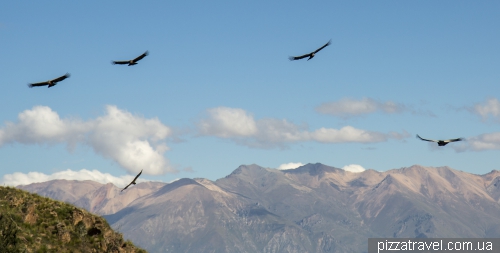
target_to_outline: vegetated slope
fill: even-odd
[[[69,252],[73,253],[84,252],[147,252],[136,247],[129,241],[124,241],[122,235],[113,231],[104,218],[91,214],[84,210],[75,207],[69,204],[32,194],[19,189],[7,187],[0,187],[0,252],[59,252]]]

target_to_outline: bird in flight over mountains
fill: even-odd
[[[308,60],[312,59],[315,55],[317,53],[324,48],[329,45],[330,45],[331,41],[331,40],[324,45],[313,52],[299,56],[291,56],[290,55],[289,60],[297,60],[302,59],[308,57],[309,57]]]
[[[36,83],[32,83],[28,84],[28,87],[32,88],[33,87],[44,86],[48,85],[48,89],[49,88],[56,85],[59,82],[71,76],[69,75],[71,74],[67,73],[66,74],[57,78],[43,82]]]
[[[437,142],[439,146],[444,146],[451,142],[463,141],[464,139],[465,138],[460,138],[445,140],[433,140],[425,139],[421,137],[417,134],[416,137],[420,139],[420,140],[432,142]]]
[[[127,189],[129,186],[133,184],[134,185],[136,184],[136,180],[142,173],[142,169],[141,172],[133,179],[131,183],[126,186],[126,187],[121,190],[122,193],[123,191],[123,190]]]
[[[132,60],[122,61],[112,61],[112,64],[118,64],[122,65],[127,64],[129,65],[127,66],[136,65],[138,61],[142,59],[150,53],[147,50],[146,52]]]

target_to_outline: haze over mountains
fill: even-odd
[[[120,194],[120,189],[110,184],[105,185],[89,181],[75,181],[57,180],[19,187],[47,197],[67,201],[97,214],[104,214],[109,223],[137,245],[151,252],[367,252],[367,238],[378,237],[478,237],[500,237],[500,171],[493,171],[484,175],[476,175],[443,167],[434,168],[415,165],[410,167],[379,172],[370,169],[357,174],[317,163],[305,165],[294,170],[280,170],[264,168],[257,165],[243,165],[224,178],[213,181],[205,179],[181,179],[170,184],[156,183],[141,183]]]

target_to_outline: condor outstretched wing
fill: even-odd
[[[146,52],[134,59],[133,58],[133,62],[136,62],[142,59],[150,53],[147,51]]]
[[[314,50],[314,54],[318,52],[324,48],[331,44],[331,40],[329,40],[326,44],[319,48],[315,51]]]
[[[463,138],[455,138],[457,139],[444,140],[444,142],[449,142],[447,143],[451,142],[462,141],[465,139]]]
[[[129,183],[126,187],[121,190],[122,193],[125,189],[126,189],[131,185],[133,184],[131,183]]]
[[[32,83],[28,84],[29,89],[30,88],[40,86],[45,86],[50,84],[47,82],[40,82],[38,83]]]
[[[308,57],[312,56],[311,55],[311,53],[309,53],[304,55],[298,56],[291,56],[290,55],[289,60],[293,61],[291,60],[297,60],[302,59]]]
[[[61,81],[71,76],[69,75],[71,74],[67,73],[66,74],[62,76],[52,80],[50,81],[53,82],[53,83]]]
[[[420,139],[420,140],[432,142],[438,142],[438,140],[435,140],[425,139],[421,137],[417,134],[416,137]]]
[[[131,62],[129,61],[112,61],[112,64],[128,64]]]
[[[141,175],[143,170],[141,170],[139,174],[133,179],[132,183],[135,183],[136,179]]]
[[[121,190],[122,193],[123,191],[123,190],[127,189],[130,185],[135,184],[137,183],[135,182],[138,177],[142,174],[142,169],[141,172],[133,179],[131,183],[129,183],[126,187]]]

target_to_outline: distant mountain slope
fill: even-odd
[[[367,252],[367,238],[378,237],[461,237],[500,237],[500,171],[493,171],[485,175],[476,175],[459,171],[446,167],[433,168],[416,165],[410,167],[380,172],[369,170],[359,173],[354,173],[321,164],[308,164],[293,170],[279,170],[264,168],[257,165],[241,166],[229,175],[214,182],[206,179],[182,179],[164,186],[138,198],[117,212],[105,217],[112,226],[123,231],[125,238],[133,238],[135,243],[152,252]]]
[[[143,182],[129,188],[125,191],[121,192],[121,188],[119,188],[110,183],[104,185],[90,180],[81,181],[75,180],[53,180],[45,182],[18,186],[18,188],[57,200],[68,202],[97,214],[102,215],[115,213],[125,207],[137,198],[154,192],[166,184],[158,182]]]
[[[125,242],[120,234],[113,231],[104,219],[65,203],[38,196],[19,189],[7,187],[0,187],[0,252],[69,252],[73,253],[82,252],[147,252],[136,247],[129,241]]]

